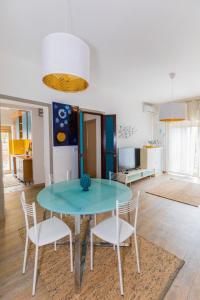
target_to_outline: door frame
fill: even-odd
[[[114,165],[115,173],[117,170],[117,130],[116,125],[117,127],[116,120],[116,114],[109,114],[107,115],[103,112],[94,111],[90,111],[85,109],[80,109],[79,108],[78,113],[82,112],[84,118],[84,114],[88,114],[100,116],[101,118],[101,179],[105,175],[106,163],[105,159],[106,149],[106,135],[104,123],[106,123],[104,121],[106,116],[112,116],[115,118],[114,137],[114,150],[115,148],[114,157]],[[80,131],[80,119],[78,115],[78,161],[79,159],[78,166],[78,172],[80,178],[80,176]]]
[[[102,173],[104,176],[105,178],[106,174],[106,140],[106,135],[105,126],[104,117],[109,116],[113,116],[115,120],[114,133],[114,150],[115,148],[114,155],[114,169],[116,173],[117,171],[117,133],[116,114],[107,114],[103,116],[102,121],[102,155]]]
[[[28,99],[20,98],[3,94],[0,94],[0,104],[3,106],[22,105],[26,106],[31,106],[37,108],[42,108],[44,111],[44,130],[48,128],[49,135],[50,136],[46,137],[49,148],[49,153],[47,157],[46,158],[47,163],[48,161],[48,166],[50,170],[50,173],[53,173],[53,146],[52,139],[53,141],[52,128],[52,103],[48,103],[36,101]],[[4,219],[5,217],[4,193],[3,178],[2,157],[2,150],[1,141],[0,143],[0,219]],[[5,103],[6,99],[9,103]],[[0,127],[1,125],[1,117],[0,119]],[[0,135],[0,141],[1,139],[1,133]]]
[[[83,113],[83,117],[84,119],[84,114],[88,114],[93,115],[100,116],[101,120],[100,119],[101,125],[101,177],[102,179],[103,169],[103,149],[104,151],[103,142],[103,138],[104,134],[103,129],[103,118],[105,114],[104,112],[95,111],[91,111],[86,109],[79,109],[78,112],[78,174],[80,179],[80,176],[80,143],[80,122],[79,113],[81,112]]]
[[[0,129],[1,133],[3,132],[7,132],[9,137],[9,142],[11,139],[11,126],[8,126],[0,125]],[[3,174],[7,174],[5,173],[9,174],[11,170],[11,166],[10,151],[10,144],[8,141],[9,146],[8,144],[9,150],[9,170],[7,171],[3,171]]]
[[[87,131],[87,126],[89,126],[89,124],[93,124],[93,125],[95,128],[95,147],[97,147],[97,140],[96,135],[97,137],[97,130],[96,132],[97,126],[96,118],[94,119],[88,120],[84,120],[84,134],[87,134],[85,135],[87,136],[84,135],[84,144],[85,148],[84,146],[85,152],[85,166],[88,164],[86,164],[88,156],[87,153],[88,147],[88,143],[87,138],[85,141],[85,137],[89,137],[88,136]],[[95,157],[95,175],[94,177],[97,177],[97,148],[95,149],[94,147]],[[92,177],[94,176],[90,176]]]

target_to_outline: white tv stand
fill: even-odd
[[[156,172],[155,173],[155,169],[151,170],[147,169],[138,169],[136,170],[131,170],[127,172],[127,174],[124,172],[118,172],[117,175],[117,181],[118,181],[127,185],[127,184],[131,184],[133,182],[141,179],[147,177],[155,176]]]

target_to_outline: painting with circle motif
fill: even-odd
[[[54,146],[64,146],[77,145],[78,143],[77,117],[78,107],[72,106],[65,104],[54,102],[52,103],[53,107],[53,134]]]

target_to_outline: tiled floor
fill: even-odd
[[[19,180],[16,178],[11,174],[4,174],[3,180],[4,182],[4,191],[5,193],[9,193],[19,191],[25,190],[24,189],[29,186],[27,184],[27,186]]]

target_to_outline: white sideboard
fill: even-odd
[[[141,168],[144,169],[155,170],[155,174],[158,174],[162,172],[162,147],[153,147],[151,148],[142,148],[140,152],[140,158]]]

